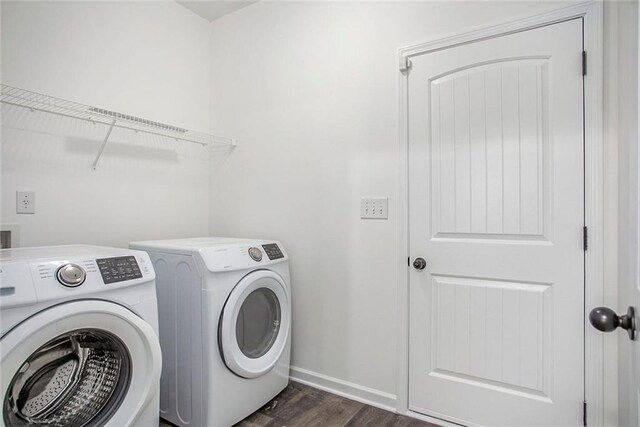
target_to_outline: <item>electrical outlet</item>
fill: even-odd
[[[374,198],[361,198],[361,219],[388,219],[388,198],[384,197],[376,197]]]
[[[16,214],[35,214],[35,192],[16,191]]]

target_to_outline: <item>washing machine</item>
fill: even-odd
[[[151,261],[146,253],[134,250],[75,245],[0,250],[0,356],[2,404],[1,425],[11,427],[32,425],[63,426],[159,426],[159,382],[161,370],[161,352],[157,334],[157,301],[155,291],[155,276]]]
[[[161,417],[178,426],[230,426],[251,414],[267,403],[287,386],[289,377],[291,312],[290,280],[287,253],[278,241],[270,241],[222,238],[199,238],[163,241],[133,242],[129,247],[149,252],[157,277],[160,341],[164,357],[160,403]]]

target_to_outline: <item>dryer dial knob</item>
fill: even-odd
[[[58,280],[62,285],[70,287],[76,287],[80,285],[85,281],[86,277],[86,273],[84,269],[78,265],[69,263],[64,265],[58,269],[56,275]]]
[[[255,261],[258,262],[262,260],[262,253],[259,248],[255,247],[251,247],[248,252],[249,252],[250,257]]]

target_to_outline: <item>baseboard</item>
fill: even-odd
[[[396,413],[396,396],[391,394],[321,374],[300,368],[291,366],[290,371],[290,376],[291,380],[316,388],[350,399]]]

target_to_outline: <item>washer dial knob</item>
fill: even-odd
[[[259,248],[255,247],[251,247],[248,251],[250,256],[254,261],[258,262],[262,260],[262,253]]]
[[[86,277],[86,273],[83,268],[76,264],[69,263],[64,265],[57,270],[56,276],[58,280],[62,285],[70,287],[76,287],[81,285],[85,281]]]

